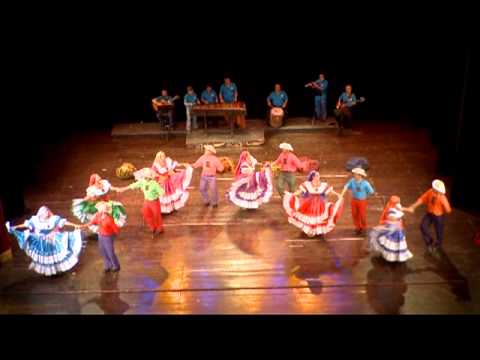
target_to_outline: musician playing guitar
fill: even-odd
[[[172,130],[174,128],[173,117],[173,109],[174,101],[178,99],[178,96],[173,97],[169,96],[167,90],[163,89],[160,96],[152,100],[152,104],[155,111],[156,111],[156,115],[159,121],[161,121],[162,116],[167,115],[169,122],[169,126]]]
[[[345,88],[345,92],[341,94],[337,102],[336,108],[336,112],[339,130],[339,135],[342,135],[345,128],[351,130],[352,115],[352,111],[353,107],[359,103],[364,101],[366,99],[361,98],[357,102],[357,97],[352,91],[352,87],[349,83]]]

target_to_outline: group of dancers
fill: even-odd
[[[219,200],[216,174],[225,170],[222,162],[216,155],[216,148],[211,145],[205,145],[203,155],[192,164],[180,163],[168,157],[163,151],[158,152],[151,167],[134,172],[135,181],[126,187],[116,187],[96,174],[91,174],[85,197],[72,200],[72,212],[81,224],[74,223],[54,214],[47,206],[42,206],[36,214],[22,224],[15,226],[6,223],[7,230],[17,238],[19,245],[31,259],[30,268],[38,273],[49,276],[71,270],[78,262],[83,246],[81,231],[87,228],[98,235],[99,250],[104,260],[104,272],[119,272],[120,264],[114,249],[114,242],[122,227],[126,226],[127,214],[124,204],[110,199],[112,192],[122,193],[129,190],[141,190],[144,197],[142,212],[144,222],[150,230],[153,238],[164,232],[162,214],[169,214],[184,207],[189,199],[189,189],[194,169],[201,168],[200,191],[204,206],[217,208]],[[242,209],[257,209],[272,199],[274,178],[289,222],[310,237],[318,236],[322,239],[333,230],[343,211],[345,192],[351,191],[351,213],[356,235],[367,235],[367,199],[376,193],[368,180],[366,171],[360,167],[352,169],[352,178],[348,180],[340,192],[335,191],[327,182],[323,181],[318,171],[311,171],[304,182],[297,188],[295,172],[306,170],[305,166],[295,154],[292,145],[283,143],[278,146],[281,152],[275,161],[258,162],[247,150],[242,151],[234,171],[234,180],[225,195],[228,201]],[[444,215],[451,212],[444,184],[441,180],[434,180],[431,188],[409,207],[402,207],[399,196],[392,196],[381,215],[380,223],[368,233],[368,250],[377,253],[390,262],[404,262],[413,256],[407,245],[403,220],[406,211],[413,213],[416,208],[423,204],[427,206],[427,212],[422,221],[421,230],[429,253],[434,254],[443,242]],[[432,223],[436,231],[436,241],[428,232]],[[72,231],[65,231],[64,227],[71,227]]]

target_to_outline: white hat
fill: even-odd
[[[210,145],[204,145],[204,150],[211,152],[211,153],[216,154],[216,150],[214,146]]]
[[[290,151],[294,152],[293,151],[293,147],[288,143],[281,143],[279,146],[280,149]]]
[[[154,179],[156,174],[155,173],[151,168],[143,168],[139,170],[135,172],[134,171],[134,175],[135,179],[140,180],[147,178]]]
[[[446,192],[446,188],[444,182],[440,180],[437,179],[432,182],[432,188],[438,192],[442,194],[445,194]]]
[[[362,168],[357,167],[357,168],[352,169],[352,173],[362,175],[360,176],[367,177],[367,175],[364,169]]]

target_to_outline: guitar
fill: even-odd
[[[339,116],[341,112],[342,109],[346,107],[346,105],[344,104],[337,103],[337,105],[334,111],[336,116]],[[360,97],[359,99],[355,101],[355,102],[352,106],[352,107],[357,105],[366,101],[365,97]]]
[[[173,106],[173,102],[181,98],[178,95],[174,97],[168,101],[164,102],[165,101],[160,102],[155,99],[152,100],[152,105],[155,111],[158,111],[159,106],[160,107]]]

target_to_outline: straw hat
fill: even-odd
[[[108,202],[102,201],[100,202],[99,202],[95,205],[96,209],[100,212],[104,212],[111,213],[112,211],[112,207],[110,203]]]
[[[367,175],[364,169],[360,168],[357,167],[357,168],[352,169],[352,173],[355,174],[362,175],[360,176],[367,177]]]
[[[437,179],[432,182],[432,188],[438,192],[442,194],[445,194],[446,192],[446,188],[444,182],[440,180]]]
[[[210,153],[216,154],[216,150],[214,146],[210,145],[204,145],[204,150],[207,151],[212,152]]]
[[[290,151],[294,152],[293,151],[293,147],[288,143],[281,143],[279,146],[280,149]]]

